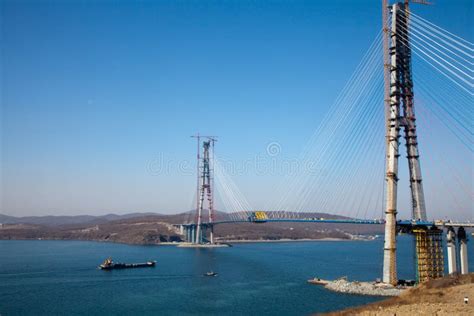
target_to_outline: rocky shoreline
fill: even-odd
[[[342,278],[334,281],[328,281],[325,287],[329,290],[342,293],[351,294],[361,295],[380,296],[398,296],[407,288],[400,288],[390,285],[382,283],[370,282],[359,282],[355,281],[351,282],[346,279]]]
[[[368,316],[381,315],[385,316],[402,315],[464,315],[469,316],[474,315],[474,306],[470,301],[466,302],[466,298],[470,298],[474,297],[474,273],[466,275],[450,275],[440,279],[431,280],[427,282],[403,291],[400,295],[377,302],[340,311],[328,313],[323,315],[330,316],[351,316],[355,315]]]

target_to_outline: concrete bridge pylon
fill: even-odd
[[[385,89],[386,137],[386,194],[385,217],[386,221],[385,229],[383,277],[383,282],[395,285],[397,284],[396,251],[396,230],[398,171],[400,129],[403,128],[408,161],[412,208],[412,219],[419,220],[427,220],[426,213],[416,130],[413,94],[413,88],[411,62],[411,51],[409,37],[402,34],[404,29],[408,29],[409,21],[409,10],[408,1],[397,3],[386,7],[387,1],[383,1],[384,5],[384,37]],[[387,17],[391,13],[391,27],[387,25]]]

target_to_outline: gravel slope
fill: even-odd
[[[345,310],[338,312],[326,314],[325,315],[339,316],[352,315],[362,315],[366,316],[373,315],[412,315],[474,315],[474,273],[471,274],[462,276],[450,276],[435,280],[430,281],[415,288],[405,291],[398,297],[393,298],[359,307]],[[464,304],[464,297],[469,297],[469,304]]]

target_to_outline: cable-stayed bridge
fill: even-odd
[[[385,225],[383,282],[397,284],[396,255],[396,235],[400,232],[414,234],[416,248],[417,279],[421,281],[442,276],[444,272],[443,229],[447,230],[447,250],[449,273],[467,273],[467,227],[474,227],[473,180],[473,79],[474,44],[410,11],[409,2],[389,4],[383,0],[383,24],[361,61],[298,158],[299,169],[284,176],[272,190],[274,197],[261,212],[253,208],[230,176],[222,160],[213,153],[217,138],[212,136],[198,136],[196,214],[181,226],[188,242],[198,245],[214,244],[213,227],[220,224],[250,222],[257,224],[272,222],[313,222],[317,223]],[[346,219],[314,218],[307,215],[313,211],[342,215]],[[216,204],[227,213],[226,218],[215,218]],[[447,213],[453,218],[435,219],[432,214]],[[268,148],[268,155],[274,156],[274,148]],[[405,150],[399,148],[403,142]]]

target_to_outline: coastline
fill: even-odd
[[[275,239],[277,240],[269,239],[259,239],[237,240],[231,240],[233,239],[219,241],[219,242],[232,243],[274,243],[295,242],[303,242],[324,241],[358,241],[355,239],[331,238],[309,239],[306,238],[304,239]],[[363,239],[360,240],[363,241]]]
[[[375,239],[363,238],[348,239],[340,238],[330,238],[310,239],[304,238],[306,239],[247,239],[249,240],[241,239],[230,239],[218,240],[217,243],[239,244],[252,243],[276,243],[299,242],[313,242],[317,241],[326,242],[332,242],[355,241],[370,241]],[[132,242],[120,241],[97,239],[73,239],[51,238],[14,238],[10,239],[0,239],[1,240],[10,241],[78,241],[93,242],[114,243],[130,245],[149,246],[178,246],[187,243],[185,242],[176,242],[142,243],[136,243]]]
[[[434,279],[404,291],[398,296],[386,299],[376,302],[332,312],[325,313],[317,315],[334,316],[348,316],[359,315],[363,316],[382,315],[386,316],[399,315],[472,315],[474,309],[471,303],[467,304],[464,300],[465,297],[472,297],[474,294],[474,272],[466,275],[449,275],[439,279]]]

